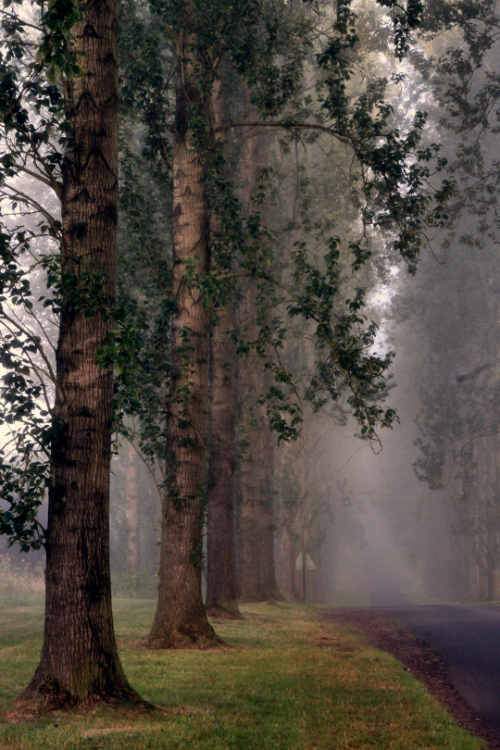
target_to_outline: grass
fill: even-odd
[[[10,703],[22,690],[36,667],[42,636],[42,611],[38,606],[0,612],[0,749],[18,750],[87,748],[93,750],[329,750],[341,748],[362,750],[444,748],[448,750],[479,750],[482,744],[461,729],[413,677],[388,655],[368,647],[351,634],[318,624],[313,608],[288,606],[272,607],[266,605],[245,607],[246,621],[215,625],[232,649],[207,652],[149,652],[143,645],[154,611],[153,601],[119,600],[115,602],[116,624],[122,660],[132,685],[147,699],[165,710],[153,716],[105,709],[86,715],[71,713],[19,724],[8,720]]]
[[[343,591],[339,590],[332,594],[326,606],[329,607],[347,607],[351,608],[362,607],[369,607],[371,604],[371,600],[368,591],[363,590],[355,591],[351,591],[347,590]]]

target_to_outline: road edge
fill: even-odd
[[[445,665],[437,654],[433,652],[425,641],[418,639],[392,619],[371,608],[322,608],[317,610],[320,621],[325,624],[329,622],[339,625],[364,638],[372,645],[391,654],[412,674],[427,687],[429,691],[454,718],[461,727],[469,731],[476,737],[486,743],[489,750],[500,750],[500,742],[493,738],[485,725],[455,688],[446,672]]]

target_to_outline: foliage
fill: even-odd
[[[395,251],[405,259],[414,274],[426,227],[438,228],[447,218],[445,205],[453,186],[446,180],[436,191],[428,185],[432,177],[446,165],[438,156],[439,146],[421,144],[426,115],[418,112],[409,132],[402,134],[394,122],[393,109],[387,100],[388,81],[380,78],[363,83],[356,70],[356,17],[349,3],[341,3],[333,20],[320,4],[302,16],[293,3],[289,12],[295,11],[293,35],[300,29],[295,49],[302,50],[302,69],[285,57],[284,69],[289,62],[296,76],[295,88],[284,97],[262,100],[258,87],[255,95],[254,58],[249,53],[244,64],[239,59],[241,76],[250,90],[253,112],[219,128],[218,133],[230,128],[269,127],[304,145],[327,135],[348,146],[359,169],[360,237],[350,243],[352,270],[357,273],[370,257],[369,229],[391,236]],[[284,285],[273,271],[277,261],[271,249],[273,239],[263,220],[261,206],[265,198],[267,175],[261,175],[261,183],[254,199],[255,209],[246,219],[233,196],[235,188],[227,176],[222,148],[200,108],[206,86],[210,89],[211,67],[205,75],[199,62],[200,109],[190,122],[196,147],[207,166],[211,202],[219,224],[212,242],[212,278],[197,278],[187,269],[191,283],[197,285],[216,304],[222,305],[231,293],[230,282],[239,277],[254,278],[258,284],[260,335],[256,341],[242,341],[239,329],[235,333],[239,353],[275,351],[267,365],[276,378],[266,397],[272,426],[283,440],[296,437],[301,426],[302,405],[292,374],[281,367],[278,351],[284,344],[288,323],[275,324],[266,310],[287,303],[289,314],[314,323],[317,354],[314,370],[304,396],[316,406],[337,398],[346,386],[351,390],[350,403],[363,435],[374,437],[376,425],[390,426],[395,417],[394,410],[382,410],[378,403],[385,389],[384,375],[391,362],[391,354],[381,358],[371,352],[378,327],[365,321],[363,288],[359,287],[353,299],[340,300],[338,237],[329,237],[318,264],[314,264],[305,243],[293,243],[288,250],[292,284]],[[404,31],[417,24],[421,9],[418,3],[409,7],[404,25],[402,15],[396,14],[396,47],[400,57],[405,50]],[[300,96],[308,51],[315,51],[311,73],[316,82],[314,95]],[[317,34],[318,44],[311,43],[311,30],[332,20],[331,26]],[[361,83],[361,92],[353,96],[348,85],[352,78]],[[285,9],[281,23],[291,25]],[[274,54],[281,53],[277,42]],[[198,33],[195,21],[192,34]]]
[[[453,151],[449,148],[449,172],[456,181],[458,189],[450,206],[451,214],[456,220],[451,229],[448,245],[456,238],[468,245],[481,245],[485,240],[496,244],[498,240],[499,216],[496,196],[499,184],[500,162],[495,156],[500,108],[500,76],[498,72],[500,18],[496,2],[492,0],[443,2],[439,0],[434,0],[427,4],[421,31],[431,54],[414,54],[414,63],[429,84],[440,107],[439,122],[441,127],[452,134]],[[461,214],[470,215],[475,223],[477,231],[456,234],[456,222]]]
[[[12,434],[0,452],[2,498],[8,506],[0,515],[0,528],[12,543],[19,540],[22,549],[39,548],[43,541],[43,530],[35,517],[50,479],[49,457],[52,443],[59,438],[59,426],[51,421],[51,396],[54,380],[51,336],[62,289],[56,254],[61,226],[49,194],[58,195],[61,183],[62,146],[72,131],[65,122],[62,90],[58,83],[62,75],[71,78],[80,71],[73,50],[70,32],[80,13],[78,6],[66,0],[56,0],[45,13],[43,5],[33,4],[30,13],[18,3],[6,4],[1,14],[0,85],[0,181],[1,231],[0,308],[0,359],[3,370],[0,407],[0,424]],[[41,185],[37,193],[31,187],[36,180]],[[37,295],[43,294],[37,306]]]
[[[498,305],[495,280],[498,266],[498,192],[500,164],[496,156],[498,152],[499,79],[498,74],[500,21],[496,2],[443,2],[435,0],[427,4],[421,28],[422,47],[414,47],[409,56],[428,90],[428,100],[432,92],[431,114],[443,136],[448,175],[455,183],[455,192],[449,203],[449,219],[436,254],[443,268],[424,267],[414,290],[405,289],[396,310],[397,325],[401,325],[401,302],[406,308],[406,314],[422,334],[425,343],[419,345],[418,367],[421,375],[421,409],[418,419],[420,435],[416,442],[420,454],[414,465],[417,476],[433,490],[432,498],[417,511],[423,522],[433,525],[432,533],[443,550],[447,546],[447,564],[454,569],[455,588],[452,597],[483,599],[492,595],[491,584],[499,551],[497,540],[499,475],[495,457],[498,453],[498,381],[496,367],[498,344]],[[441,594],[447,596],[454,587],[446,586]],[[426,302],[416,308],[418,298]]]
[[[332,233],[318,255],[304,242],[290,242],[284,273],[276,273],[274,239],[261,214],[270,175],[262,174],[251,213],[245,216],[237,196],[237,179],[231,179],[221,141],[206,107],[222,59],[232,67],[237,85],[249,89],[251,110],[240,112],[243,121],[228,121],[222,129],[259,126],[280,133],[284,144],[312,145],[320,139],[332,139],[348,148],[357,169],[358,237],[348,241],[350,269],[355,276],[371,258],[370,233],[384,237],[414,272],[426,228],[439,228],[445,220],[451,182],[434,189],[432,179],[444,166],[437,145],[424,143],[425,114],[419,111],[406,133],[398,126],[389,99],[391,82],[378,76],[365,78],[358,68],[358,19],[349,0],[337,4],[335,13],[323,2],[256,2],[151,0],[147,5],[125,3],[122,9],[121,75],[122,91],[121,280],[118,306],[110,307],[102,292],[104,279],[97,268],[83,267],[71,275],[61,274],[57,257],[62,225],[47,193],[59,197],[64,146],[72,141],[71,123],[64,118],[63,81],[79,73],[72,47],[71,29],[80,11],[71,2],[60,0],[41,18],[42,6],[33,5],[34,23],[25,22],[14,5],[3,14],[1,102],[2,141],[0,197],[12,214],[4,213],[2,232],[6,273],[2,275],[2,364],[10,370],[4,378],[3,422],[25,421],[14,451],[3,454],[2,479],[8,510],[2,513],[2,531],[28,549],[44,542],[35,514],[50,479],[50,451],[61,430],[50,418],[54,383],[51,336],[61,305],[70,305],[90,315],[104,306],[115,327],[98,356],[99,364],[116,372],[115,409],[117,428],[130,437],[130,419],[135,420],[133,435],[150,466],[163,480],[169,379],[169,320],[175,304],[169,293],[171,241],[164,228],[172,226],[171,199],[172,130],[178,115],[175,111],[175,41],[188,34],[188,59],[195,72],[187,110],[192,142],[205,166],[211,210],[219,225],[211,240],[211,274],[199,276],[186,264],[186,282],[199,288],[213,315],[235,294],[235,279],[254,279],[258,287],[258,338],[249,342],[238,328],[233,333],[240,353],[274,351],[267,363],[275,381],[266,395],[272,426],[284,440],[299,435],[304,399],[317,408],[349,391],[348,401],[365,437],[374,437],[377,425],[390,426],[396,413],[380,406],[392,357],[372,352],[378,327],[366,319],[363,284],[354,283],[355,292],[346,298],[341,284],[340,239]],[[280,356],[292,318],[302,317],[314,332],[315,362],[308,382],[300,393],[292,373],[281,365]],[[393,0],[379,0],[393,18],[395,55],[400,59],[406,54],[411,33],[420,24],[422,5],[414,0],[403,6]],[[34,198],[29,180],[37,180],[47,192],[42,201]],[[314,76],[314,93],[304,93],[305,72]],[[269,309],[283,304],[289,316],[269,316]],[[74,226],[74,233],[85,233],[85,226]]]

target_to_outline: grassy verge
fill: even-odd
[[[142,646],[155,608],[151,601],[119,600],[115,603],[117,631],[124,665],[131,683],[144,697],[165,710],[155,716],[122,713],[106,709],[87,715],[67,714],[31,722],[13,723],[8,720],[9,703],[18,695],[35,669],[41,643],[41,609],[36,607],[0,612],[0,747],[17,750],[83,748],[109,750],[270,750],[399,749],[446,748],[450,750],[479,750],[481,744],[460,728],[413,677],[388,655],[367,647],[353,636],[317,623],[314,611],[306,607],[245,606],[246,621],[215,625],[231,649],[208,652],[149,652]]]

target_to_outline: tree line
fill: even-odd
[[[367,293],[390,262],[403,262],[414,275],[421,249],[453,221],[455,178],[432,135],[424,108],[404,113],[393,104],[411,65],[425,67],[413,35],[428,32],[436,13],[447,29],[459,25],[466,3],[455,3],[458,21],[439,3],[379,1],[355,9],[350,2],[151,0],[144,3],[55,0],[47,9],[42,3],[6,4],[2,13],[1,80],[2,173],[1,306],[2,423],[9,437],[1,456],[1,532],[24,550],[46,548],[46,609],[42,660],[24,696],[45,708],[107,700],[137,700],[119,661],[112,621],[109,555],[109,497],[111,457],[119,440],[127,441],[153,479],[162,502],[158,606],[147,644],[152,648],[203,648],[221,643],[206,614],[239,617],[238,602],[280,597],[274,563],[276,455],[281,484],[293,483],[302,499],[299,513],[282,503],[277,516],[288,529],[291,580],[298,541],[303,554],[319,532],[324,505],[307,501],[310,465],[295,447],[306,432],[311,450],[320,431],[318,413],[340,421],[354,417],[362,440],[377,440],[377,429],[391,426],[398,416],[386,403],[392,353],[376,353],[377,323],[368,318]],[[202,600],[203,536],[207,519],[207,600]],[[37,514],[48,491],[48,520],[44,526]]]
[[[415,54],[415,65],[421,84],[433,90],[435,113],[429,112],[439,127],[450,174],[456,182],[455,195],[449,205],[451,219],[434,258],[422,264],[414,286],[403,285],[395,297],[392,327],[397,348],[402,335],[412,342],[414,354],[411,359],[420,374],[417,456],[413,469],[428,489],[411,502],[412,532],[403,531],[404,521],[395,501],[390,503],[393,519],[416,565],[420,566],[428,595],[451,601],[495,601],[500,597],[500,567],[498,481],[498,337],[496,275],[498,262],[497,151],[498,83],[498,9],[495,3],[431,4],[425,34],[427,55]]]

